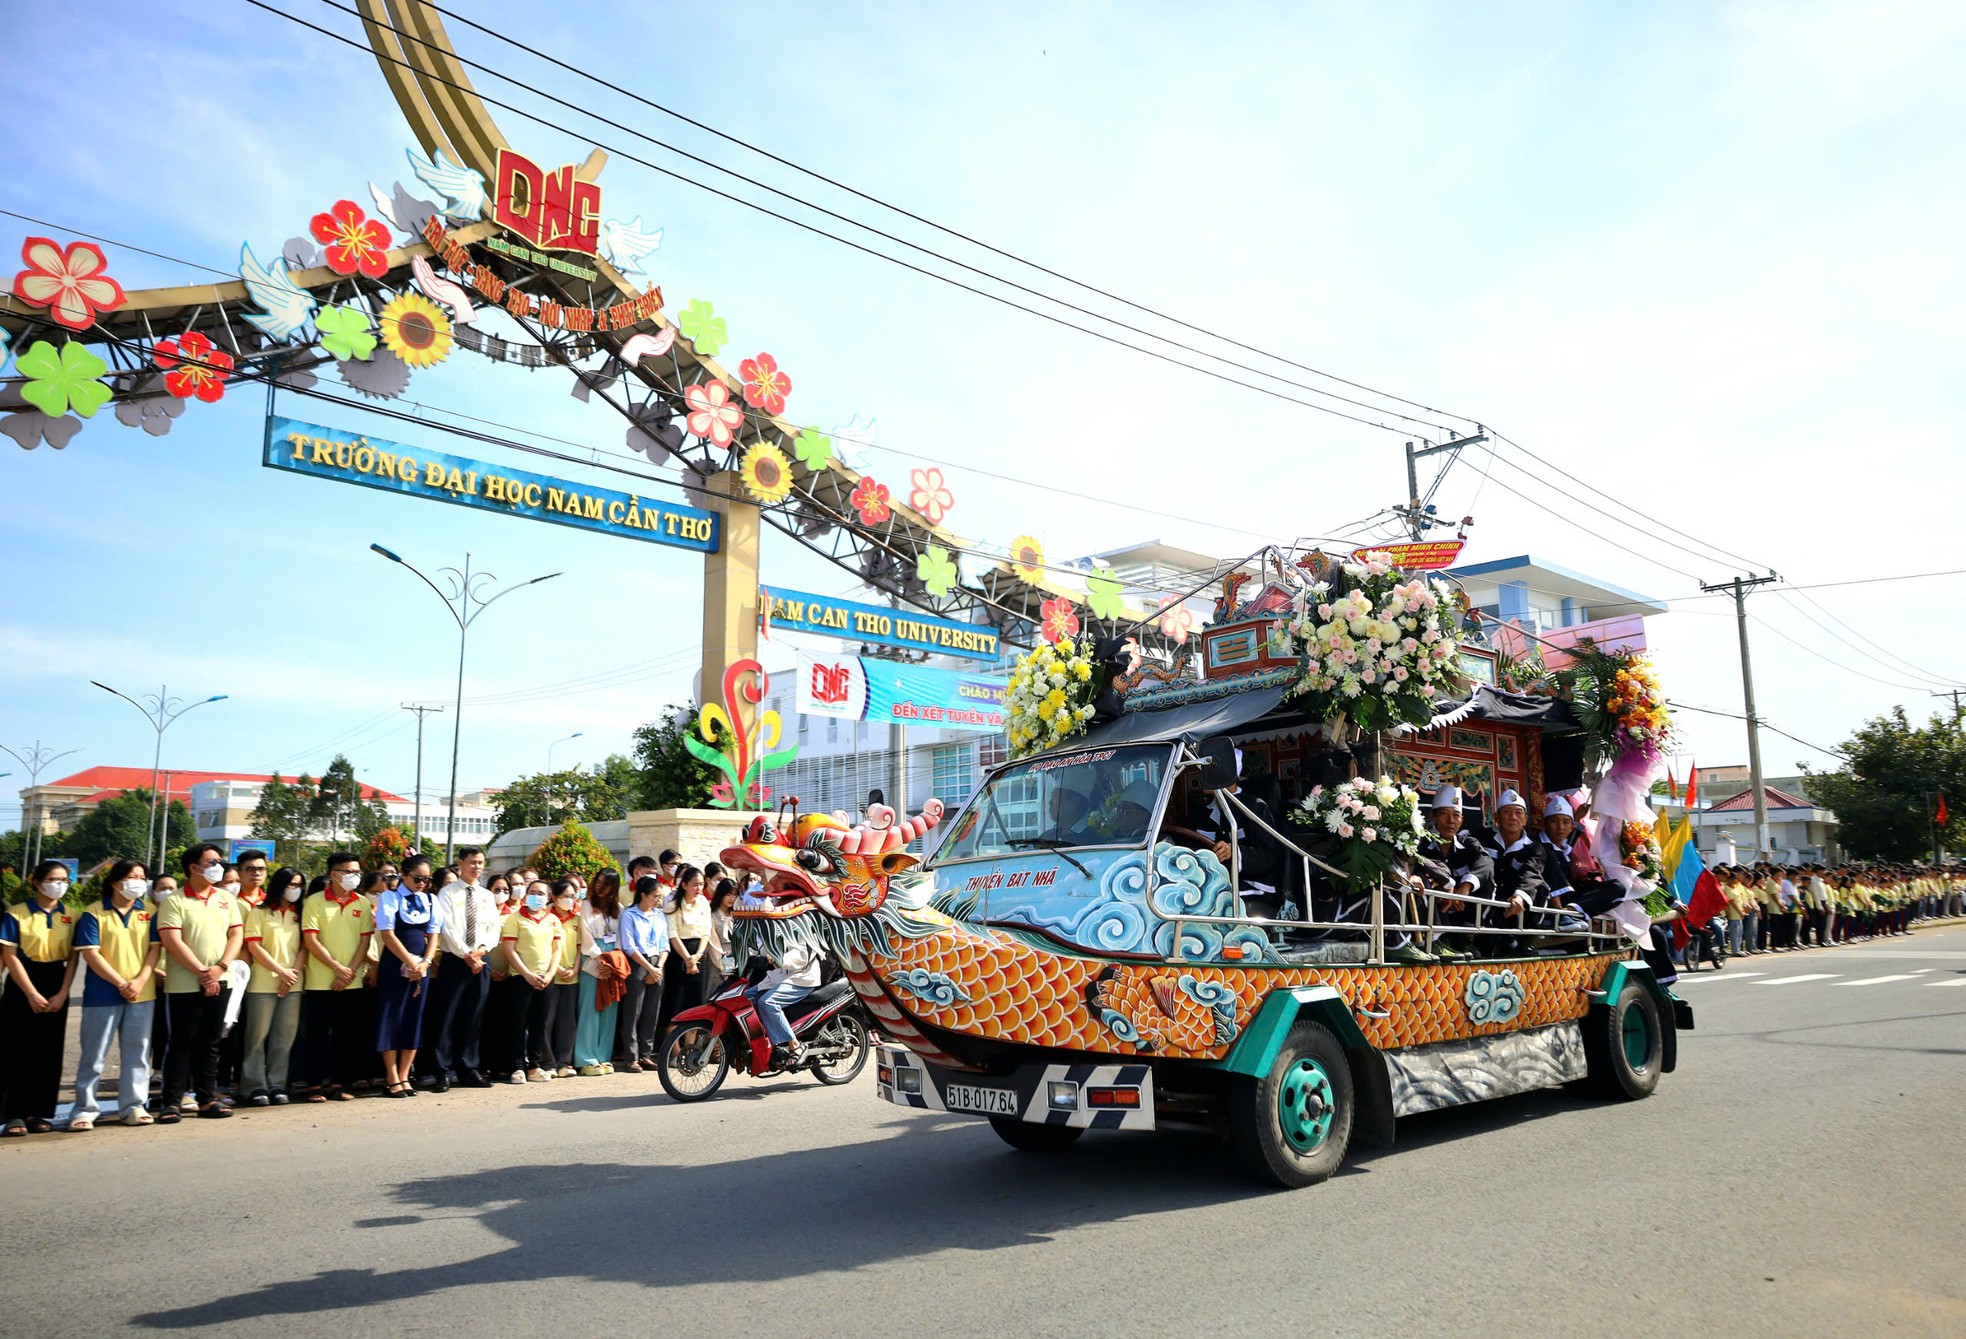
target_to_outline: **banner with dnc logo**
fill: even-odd
[[[798,675],[797,709],[801,714],[872,723],[914,725],[934,728],[996,732],[1004,728],[1007,679],[849,655],[823,656],[801,652]]]

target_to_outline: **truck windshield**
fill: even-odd
[[[966,807],[935,856],[935,864],[1051,848],[1145,844],[1171,751],[1166,745],[1137,745],[1120,748],[1038,757],[1002,770],[990,779]]]

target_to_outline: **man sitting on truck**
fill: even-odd
[[[1458,786],[1446,785],[1437,790],[1430,814],[1431,832],[1422,838],[1420,851],[1423,880],[1431,887],[1450,894],[1445,900],[1437,896],[1435,924],[1450,927],[1472,927],[1481,923],[1476,908],[1458,898],[1491,895],[1494,881],[1494,862],[1482,845],[1463,829],[1462,794]],[[1458,946],[1437,940],[1432,950],[1445,960],[1468,955],[1467,936],[1457,936]]]
[[[1509,903],[1507,909],[1491,909],[1491,923],[1536,926],[1538,918],[1533,914],[1548,903],[1550,887],[1546,874],[1544,849],[1528,832],[1526,803],[1514,789],[1505,789],[1496,801],[1495,826],[1498,850],[1494,860],[1495,899]],[[1485,947],[1492,956],[1514,956],[1522,946],[1514,936],[1494,936]]]

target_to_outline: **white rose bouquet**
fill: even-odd
[[[1304,669],[1291,695],[1306,697],[1307,715],[1316,722],[1345,716],[1361,731],[1383,730],[1401,724],[1424,725],[1433,718],[1435,699],[1463,688],[1452,587],[1438,579],[1401,573],[1382,552],[1341,566],[1337,589],[1324,581],[1311,586],[1287,628],[1304,655]]]
[[[1291,814],[1296,824],[1334,842],[1337,853],[1327,862],[1343,871],[1354,891],[1369,891],[1401,859],[1417,856],[1424,829],[1420,797],[1413,788],[1396,784],[1389,778],[1371,779],[1360,777],[1329,787],[1315,787]]]

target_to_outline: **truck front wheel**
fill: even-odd
[[[1288,1189],[1316,1184],[1328,1179],[1343,1161],[1351,1136],[1354,1108],[1350,1067],[1343,1047],[1324,1025],[1302,1020],[1291,1029],[1268,1072],[1257,1077],[1235,1075],[1229,1091],[1228,1130],[1232,1146],[1253,1175]]]

